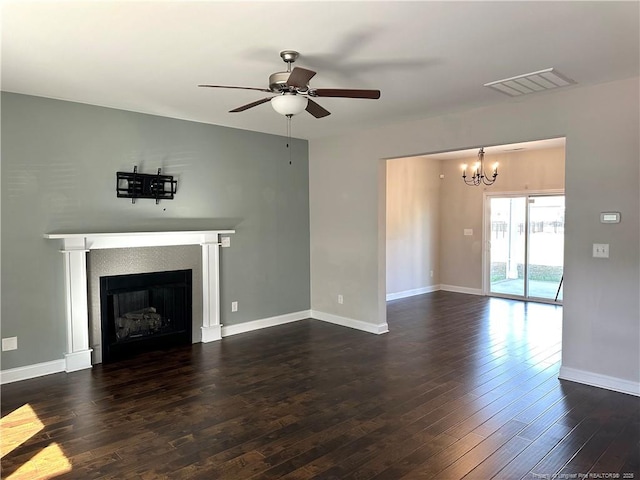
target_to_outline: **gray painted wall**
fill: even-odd
[[[228,325],[310,309],[309,266],[308,142],[293,139],[291,166],[285,138],[277,136],[43,98],[2,93],[1,237],[2,253],[2,337],[18,336],[18,351],[2,352],[2,369],[61,359],[65,351],[65,321],[61,245],[43,238],[44,233],[65,231],[182,230],[201,228],[234,228],[237,233],[231,238],[231,248],[221,249],[221,323]],[[115,171],[131,171],[135,164],[141,173],[155,173],[158,167],[178,179],[178,194],[173,201],[140,200],[133,206],[130,200],[115,198]],[[230,302],[239,301],[239,312],[231,314]]]
[[[422,157],[410,157],[387,161],[386,170],[387,187],[386,192],[387,203],[386,208],[386,294],[394,294],[439,285],[441,245],[440,239],[441,191],[441,164],[439,160]],[[433,271],[433,277],[429,274]]]
[[[637,383],[640,378],[640,307],[638,297],[640,289],[640,141],[639,82],[637,78],[593,86],[576,87],[509,100],[497,105],[367,130],[351,135],[310,141],[310,188],[312,309],[375,324],[386,323],[385,294],[385,243],[386,171],[384,159],[566,136],[566,213],[563,342],[563,367]],[[610,210],[622,212],[623,221],[616,225],[601,225],[598,213]],[[611,257],[607,260],[592,258],[592,243],[610,243]],[[335,292],[349,289],[354,295],[342,305],[337,304]]]

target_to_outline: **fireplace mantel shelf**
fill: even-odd
[[[223,230],[168,231],[121,232],[77,233],[45,233],[44,238],[52,240],[64,240],[64,250],[84,250],[118,248],[127,248],[161,246],[208,244],[218,242],[219,235],[227,235],[236,233],[232,228]]]
[[[98,249],[130,248],[187,245],[200,245],[202,250],[202,281],[203,315],[201,330],[201,341],[205,343],[221,339],[221,331],[219,303],[219,250],[221,240],[220,235],[235,234],[235,230],[168,231],[123,232],[103,233],[54,233],[44,234],[44,239],[63,241],[65,284],[67,328],[67,351],[65,358],[67,372],[90,368],[92,347],[89,343],[88,301],[87,296],[86,252]]]

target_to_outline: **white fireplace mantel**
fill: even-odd
[[[202,245],[202,292],[203,298],[202,343],[221,339],[221,332],[219,298],[219,259],[220,235],[234,234],[236,230],[200,230],[194,231],[115,232],[111,233],[52,233],[43,235],[46,239],[62,240],[65,266],[65,282],[67,337],[67,351],[65,355],[66,371],[70,372],[91,367],[91,349],[89,343],[89,323],[87,285],[86,253],[95,249],[130,248],[185,245]]]

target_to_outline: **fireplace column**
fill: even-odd
[[[86,253],[90,250],[86,248],[84,238],[77,238],[73,239],[66,239],[63,251],[64,257],[67,336],[67,345],[65,357],[65,372],[71,372],[92,367],[91,358],[92,350],[89,346],[88,311],[86,265]]]
[[[203,316],[202,320],[203,324],[201,328],[202,336],[202,343],[206,343],[222,339],[221,333],[219,295],[219,247],[220,245],[218,235],[206,235],[205,241],[201,243],[202,251],[202,280]]]

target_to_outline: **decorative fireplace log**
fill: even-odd
[[[137,311],[125,313],[123,316],[117,318],[115,322],[116,330],[116,337],[119,342],[131,337],[146,335],[152,335],[160,332],[163,326],[162,316],[156,312],[155,307],[149,307]]]

